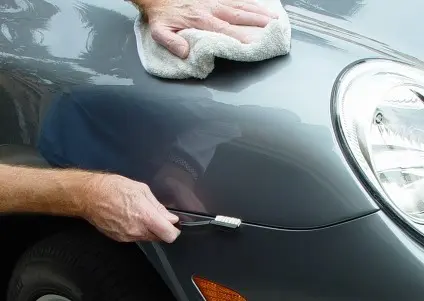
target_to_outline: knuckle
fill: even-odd
[[[150,187],[146,184],[141,182],[139,184],[140,189],[144,190],[145,191],[150,191]]]
[[[152,39],[157,42],[159,38],[158,30],[154,28],[152,28],[151,33]]]
[[[154,223],[154,217],[153,213],[149,210],[147,211],[145,211],[143,215],[144,226],[148,228],[150,228]]]
[[[139,235],[138,240],[145,241],[152,241],[151,237],[149,236],[151,235],[145,234],[144,234],[140,236]]]
[[[158,202],[157,207],[158,210],[162,212],[163,211],[167,211],[164,205]]]
[[[138,236],[140,232],[140,231],[139,227],[135,226],[131,226],[131,227],[127,229],[126,234],[130,236]]]
[[[216,5],[210,8],[210,11],[213,16],[216,16],[222,13],[223,9],[223,6],[219,3],[216,4]]]
[[[131,238],[127,236],[120,236],[119,241],[124,243],[131,242]]]
[[[119,234],[115,235],[111,235],[110,237],[115,240],[119,242],[128,242],[128,238],[129,240],[128,236],[122,234]]]
[[[167,39],[163,39],[165,40],[163,41],[165,45],[169,48],[172,48],[176,43],[174,42],[176,41],[170,38],[165,38]]]
[[[208,14],[204,12],[200,12],[199,10],[199,12],[192,16],[189,23],[195,26],[200,28],[204,26],[201,26],[213,19],[213,14]]]
[[[158,26],[154,25],[152,25],[151,28],[151,35],[153,40],[157,42],[161,40],[162,35],[161,30]]]
[[[241,19],[242,19],[242,15],[240,11],[235,11],[234,13],[233,11],[231,18],[232,16],[233,21],[236,23],[240,23]]]
[[[200,9],[196,8],[192,10],[190,14],[191,18],[191,19],[196,20],[201,20],[205,18],[208,14],[204,9]],[[215,9],[217,8],[212,8],[212,12]]]
[[[212,22],[211,28],[212,26],[213,31],[219,32],[223,32],[227,30],[230,24],[228,22],[224,21],[214,21],[216,22]]]

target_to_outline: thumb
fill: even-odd
[[[166,26],[153,24],[151,28],[152,39],[166,48],[172,53],[183,59],[187,57],[189,53],[189,46],[187,41],[182,37],[176,33],[167,28]]]

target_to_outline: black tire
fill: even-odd
[[[74,231],[57,234],[38,243],[25,252],[16,265],[9,284],[7,301],[35,301],[42,296],[53,294],[61,296],[73,301],[121,301],[174,300],[168,289],[163,283],[157,273],[146,260],[141,250],[134,244],[126,244],[114,242],[95,231]]]

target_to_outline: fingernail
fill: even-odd
[[[169,212],[166,212],[166,217],[170,222],[174,223],[178,222],[179,219],[178,216],[175,215]]]
[[[169,243],[171,243],[175,241],[181,233],[181,231],[179,229],[175,228],[175,232],[174,230],[167,241]]]
[[[244,44],[249,44],[253,42],[253,39],[249,36],[244,36],[240,41]]]
[[[183,59],[187,58],[188,54],[188,49],[184,46],[179,46],[176,51],[178,56]]]

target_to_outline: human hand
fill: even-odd
[[[152,37],[155,41],[168,49],[169,51],[182,58],[186,58],[189,53],[189,47],[188,43],[184,38],[177,34],[178,31],[188,28],[193,28],[222,33],[237,39],[243,43],[247,43],[251,42],[251,37],[247,36],[245,31],[239,25],[264,27],[274,18],[278,18],[278,14],[269,11],[254,0],[132,0],[134,3],[142,8],[147,16],[151,29]]]
[[[178,222],[178,217],[171,213],[160,203],[156,199],[147,185],[116,175],[99,175],[95,174],[88,184],[84,194],[86,196],[85,202],[84,218],[96,227],[101,232],[113,239],[119,241],[127,242],[134,241],[153,241],[162,240],[168,243],[172,242],[179,236],[180,232],[173,224]]]

